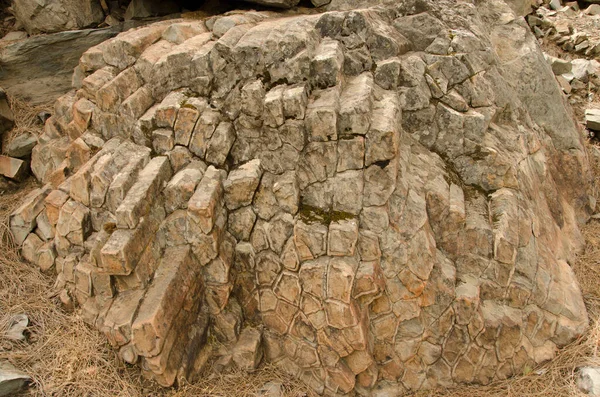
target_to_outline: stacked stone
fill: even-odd
[[[459,3],[443,8],[444,20],[433,11],[407,15],[404,6],[273,19],[260,13],[224,16],[205,26],[198,22],[161,23],[125,33],[90,50],[81,58],[82,88],[57,102],[57,111],[35,153],[39,163],[36,175],[48,185],[31,195],[11,217],[11,227],[27,258],[48,270],[55,266],[61,287],[75,297],[86,319],[104,332],[126,362],[139,363],[144,373],[165,385],[196,374],[205,354],[207,330],[225,345],[221,361],[252,371],[265,356],[321,393],[390,395],[459,383],[485,383],[510,376],[547,359],[586,328],[587,316],[577,284],[568,263],[577,240],[577,221],[587,217],[586,164],[580,139],[529,31],[517,23],[484,26],[482,21],[496,20],[487,8]],[[526,74],[537,92],[517,84],[533,65],[539,66],[539,78]],[[515,52],[502,51],[509,37],[519,37]],[[85,150],[57,151],[68,144]],[[493,12],[513,14],[500,6]]]

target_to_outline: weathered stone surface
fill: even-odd
[[[262,355],[323,394],[394,395],[461,383],[490,383],[552,358],[556,350],[584,332],[588,316],[569,261],[581,242],[577,226],[591,214],[588,157],[550,70],[529,30],[504,3],[499,3],[381,2],[376,10],[364,10],[365,5],[333,0],[327,13],[289,17],[262,12],[233,14],[209,20],[205,28],[193,21],[167,22],[131,32],[87,53],[80,65],[86,76],[79,94],[62,97],[36,151],[36,174],[49,174],[62,186],[12,215],[11,227],[24,242],[22,254],[45,269],[57,268],[61,286],[81,304],[83,318],[104,331],[125,361],[140,364],[145,375],[166,386],[195,372],[192,362],[206,360],[206,327],[224,345],[217,366],[236,365],[252,371]],[[92,157],[76,137],[102,133],[101,151]],[[107,139],[116,134],[123,138],[116,144]],[[54,151],[42,157],[42,146]],[[79,170],[69,177],[73,162]]]
[[[43,188],[35,189],[24,198],[21,205],[10,215],[10,228],[17,244],[22,244],[26,237],[36,226],[36,219],[39,214],[44,208],[44,200],[51,190],[50,186],[44,186]]]
[[[104,20],[104,13],[98,1],[92,0],[85,0],[77,2],[73,2],[62,0],[54,0],[42,3],[28,0],[16,0],[13,4],[14,13],[17,18],[25,28],[29,34],[40,33],[48,33],[60,31],[80,29],[99,24]]]
[[[125,198],[116,211],[117,226],[120,228],[135,228],[141,217],[146,214],[156,198],[158,192],[160,192],[171,175],[171,168],[167,157],[154,157],[140,173],[138,180],[131,188]]]
[[[263,356],[262,345],[262,336],[259,330],[248,327],[241,332],[239,339],[233,350],[233,360],[239,368],[249,372],[253,371],[257,368],[261,361]]]
[[[19,370],[9,363],[5,361],[0,363],[0,396],[7,396],[17,394],[22,391],[31,380],[31,377],[25,373]]]
[[[20,158],[24,158],[30,156],[33,148],[37,143],[37,137],[29,133],[25,133],[14,137],[6,147],[6,152],[8,156],[13,157]]]
[[[191,258],[191,249],[187,246],[173,247],[166,253],[165,260],[161,261],[154,278],[154,283],[149,287],[139,308],[138,313],[132,327],[132,338],[133,344],[138,353],[147,356],[154,356],[160,353],[171,324],[184,303],[186,291],[191,288],[196,281],[194,275]]]
[[[225,203],[229,210],[234,210],[240,207],[251,204],[255,192],[262,176],[262,169],[260,165],[260,160],[256,159],[244,164],[235,170],[229,173],[228,177],[223,183]]]
[[[19,159],[6,156],[0,156],[0,175],[18,181],[23,179],[27,174],[27,163],[24,161]]]

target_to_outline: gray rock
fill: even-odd
[[[586,109],[585,112],[585,117],[586,127],[591,130],[598,131],[600,131],[600,109]]]
[[[28,133],[24,133],[12,139],[10,143],[6,146],[6,151],[9,156],[19,158],[24,158],[30,156],[33,148],[37,143],[37,138],[34,134]]]
[[[27,328],[29,324],[29,319],[27,315],[23,313],[12,316],[9,320],[8,330],[5,331],[3,337],[13,341],[25,341],[27,338],[24,332]]]
[[[600,367],[582,367],[577,372],[576,383],[579,389],[583,392],[589,395],[594,396],[600,396]]]
[[[31,377],[17,369],[9,363],[3,360],[0,364],[0,397],[13,395],[23,390],[27,383],[31,381]]]

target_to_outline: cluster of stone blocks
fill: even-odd
[[[86,321],[101,330],[127,363],[138,363],[146,375],[167,386],[198,373],[208,354],[207,334],[222,342],[218,363],[253,370],[264,357],[324,394],[389,395],[458,383],[486,383],[518,373],[553,356],[556,349],[583,332],[588,321],[579,289],[568,263],[579,217],[584,216],[585,174],[575,126],[562,131],[569,150],[543,144],[551,136],[536,124],[542,121],[506,104],[520,100],[500,72],[501,57],[488,40],[475,32],[490,31],[479,19],[464,16],[480,12],[474,5],[462,4],[441,20],[434,11],[412,14],[403,6],[272,19],[268,13],[235,14],[210,21],[161,22],[120,35],[84,53],[78,68],[77,90],[60,99],[34,154],[34,173],[47,184],[30,195],[11,217],[11,228],[25,258],[47,271],[56,270],[64,302],[74,298]],[[568,182],[552,170],[561,161],[582,169]],[[565,108],[554,113],[568,119]]]

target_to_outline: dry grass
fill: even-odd
[[[2,141],[2,147],[4,148],[16,137],[24,133],[29,132],[37,136],[39,136],[43,131],[43,124],[38,120],[37,115],[43,111],[53,112],[52,104],[48,103],[33,105],[26,101],[11,96],[9,97],[10,105],[15,117],[15,127],[9,132],[4,134]]]

